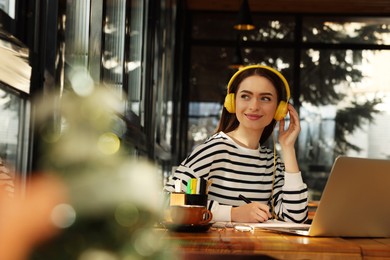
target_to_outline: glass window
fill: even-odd
[[[106,4],[106,11],[104,19],[104,25],[103,30],[104,36],[104,44],[102,56],[103,73],[102,78],[103,84],[114,90],[121,96],[123,92],[123,73],[124,57],[125,35],[125,25],[126,3],[125,1],[118,1],[116,0]]]
[[[289,83],[291,89],[293,86],[293,72],[292,68],[294,63],[294,53],[292,48],[274,48],[270,49],[262,48],[249,48],[245,47],[247,48],[243,48],[243,55],[244,63],[249,65],[250,64],[262,64],[270,66],[280,71],[284,76]],[[292,88],[291,91],[295,91]]]
[[[211,134],[215,132],[219,119],[222,108],[222,104],[214,102],[191,102],[189,105],[189,119],[188,140],[190,140],[188,147],[188,153],[192,151],[196,146],[204,142]]]
[[[0,89],[0,121],[2,122],[2,126],[0,130],[0,158],[5,161],[14,168],[16,164],[17,150],[18,141],[19,125],[19,121],[20,119],[19,114],[20,100],[10,93]]]
[[[31,69],[29,62],[29,50],[15,37],[4,30],[0,29],[0,63],[0,161],[10,170],[10,174],[18,174],[21,178],[21,186],[17,186],[18,192],[24,192],[29,156],[28,152],[30,127],[29,121],[30,117],[30,105],[29,101]]]
[[[234,40],[236,37],[237,31],[232,28],[236,19],[231,19],[237,14],[233,13],[213,13],[212,15],[205,13],[193,13],[192,18],[193,18],[192,33],[192,38],[195,40]],[[294,30],[295,22],[293,16],[266,16],[258,14],[253,14],[252,18],[256,28],[250,31],[242,32],[246,39],[253,41],[292,41],[294,38]]]
[[[174,46],[175,31],[172,25],[175,24],[175,17],[172,7],[175,3],[171,1],[161,1],[161,5],[165,7],[160,9],[160,24],[155,29],[156,41],[159,41],[155,48],[157,58],[154,63],[154,73],[156,88],[156,94],[155,115],[154,119],[155,123],[156,143],[161,147],[164,152],[171,153],[172,139],[171,134],[173,130],[172,128],[173,120],[173,103],[174,61]]]
[[[16,1],[14,0],[0,0],[0,9],[4,11],[6,13],[13,19],[15,19],[15,7]]]
[[[301,92],[302,106],[300,110],[301,126],[302,130],[299,139],[299,156],[300,166],[312,193],[313,199],[317,199],[325,184],[335,157],[343,155],[362,157],[390,159],[390,152],[388,148],[390,144],[390,137],[384,130],[390,127],[390,114],[386,108],[390,106],[390,76],[386,71],[387,64],[390,57],[390,50],[375,51],[371,50],[317,50],[311,49],[304,51],[302,60],[311,61],[304,65],[301,73],[302,83]]]
[[[390,18],[378,17],[303,17],[303,26],[302,39],[304,42],[323,43],[343,43],[390,44]]]
[[[125,69],[127,74],[127,86],[124,87],[127,91],[128,107],[129,113],[138,116],[141,124],[144,125],[143,97],[141,73],[141,67],[143,51],[144,37],[144,7],[145,1],[137,0],[129,0],[131,8],[128,11],[128,15],[126,18],[126,42],[128,43],[126,51]]]
[[[66,62],[70,68],[87,68],[95,84],[104,86],[116,93],[122,102],[118,106],[118,113],[127,118],[130,124],[134,124],[138,128],[144,124],[144,110],[142,86],[141,64],[143,59],[145,30],[144,23],[144,6],[148,3],[142,0],[112,1],[102,0],[100,1],[67,1],[66,12]]]
[[[234,30],[229,28],[233,28],[234,22],[231,18],[231,14],[221,13],[213,13],[213,16],[206,13],[196,13],[196,12],[192,14],[192,38],[196,40],[206,39],[209,40],[228,40],[235,39],[236,35]]]
[[[28,132],[29,124],[27,120],[30,117],[29,112],[29,103],[13,91],[9,91],[7,87],[0,82],[0,120],[1,124],[0,131],[0,160],[10,169],[11,174],[16,173],[24,176],[27,171],[27,162]]]
[[[274,42],[276,41],[287,42],[291,42],[294,40],[295,32],[295,18],[291,16],[272,16],[258,15],[254,14],[253,17],[253,21],[256,27],[255,30],[248,31],[243,33],[243,34],[248,41],[265,42],[270,41]]]
[[[234,70],[229,69],[228,66],[234,50],[231,48],[207,46],[194,46],[191,53],[192,61],[191,60],[192,67],[190,77],[190,101],[214,102],[219,100],[222,104],[226,91],[226,86],[230,76],[234,73]]]
[[[32,68],[29,64],[29,49],[22,43],[16,38],[12,35],[0,28],[0,54],[1,58],[0,63],[0,81],[7,85],[12,87],[19,91],[29,94],[30,92],[30,80]]]

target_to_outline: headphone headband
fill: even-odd
[[[286,102],[287,100],[287,103],[290,98],[290,90],[289,85],[287,81],[283,75],[278,71],[268,66],[262,65],[248,65],[250,66],[246,66],[238,70],[231,78],[228,83],[227,90],[228,95],[232,84],[237,77],[239,75],[244,71],[255,68],[261,68],[266,69],[272,72],[278,76],[282,81],[284,85],[286,92]]]
[[[231,78],[228,84],[227,89],[227,94],[225,98],[224,105],[224,106],[229,113],[235,113],[235,94],[233,93],[229,93],[230,91],[231,86],[233,82],[237,77],[240,74],[244,71],[250,69],[259,69],[257,68],[265,69],[272,72],[282,80],[286,93],[286,101],[282,100],[279,102],[275,112],[274,118],[277,122],[281,120],[287,115],[288,111],[288,102],[290,98],[290,89],[287,81],[283,75],[278,71],[270,67],[263,65],[249,65],[237,71]]]

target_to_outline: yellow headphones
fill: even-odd
[[[224,106],[229,113],[235,113],[235,97],[234,93],[229,93],[231,85],[238,75],[242,73],[243,71],[254,68],[261,68],[266,69],[272,72],[278,76],[282,81],[284,85],[286,92],[286,101],[283,100],[279,102],[278,106],[275,113],[274,118],[277,122],[278,121],[282,120],[287,114],[288,110],[288,102],[290,98],[290,90],[289,85],[287,81],[283,75],[278,71],[270,67],[263,65],[249,65],[237,71],[231,78],[228,84],[227,88],[227,92],[228,92],[225,98]]]

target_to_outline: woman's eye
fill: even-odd
[[[242,99],[246,100],[250,98],[249,95],[241,95],[241,99]]]
[[[271,101],[271,98],[269,97],[261,97],[260,100],[263,101]]]

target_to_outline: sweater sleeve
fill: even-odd
[[[285,221],[302,223],[307,219],[308,209],[307,205],[308,203],[308,196],[307,185],[303,182],[301,173],[292,173],[284,172],[284,184],[282,188],[282,202],[280,206],[280,210],[282,214],[282,217]]]
[[[231,220],[231,212],[232,206],[224,205],[220,205],[217,201],[213,200],[209,200],[208,203],[208,207],[212,213],[214,215],[213,216],[212,220],[216,222],[230,222]]]
[[[301,172],[297,173],[291,173],[285,172],[285,177],[284,189],[295,189],[301,187],[301,188],[305,186],[305,185],[302,178]]]

